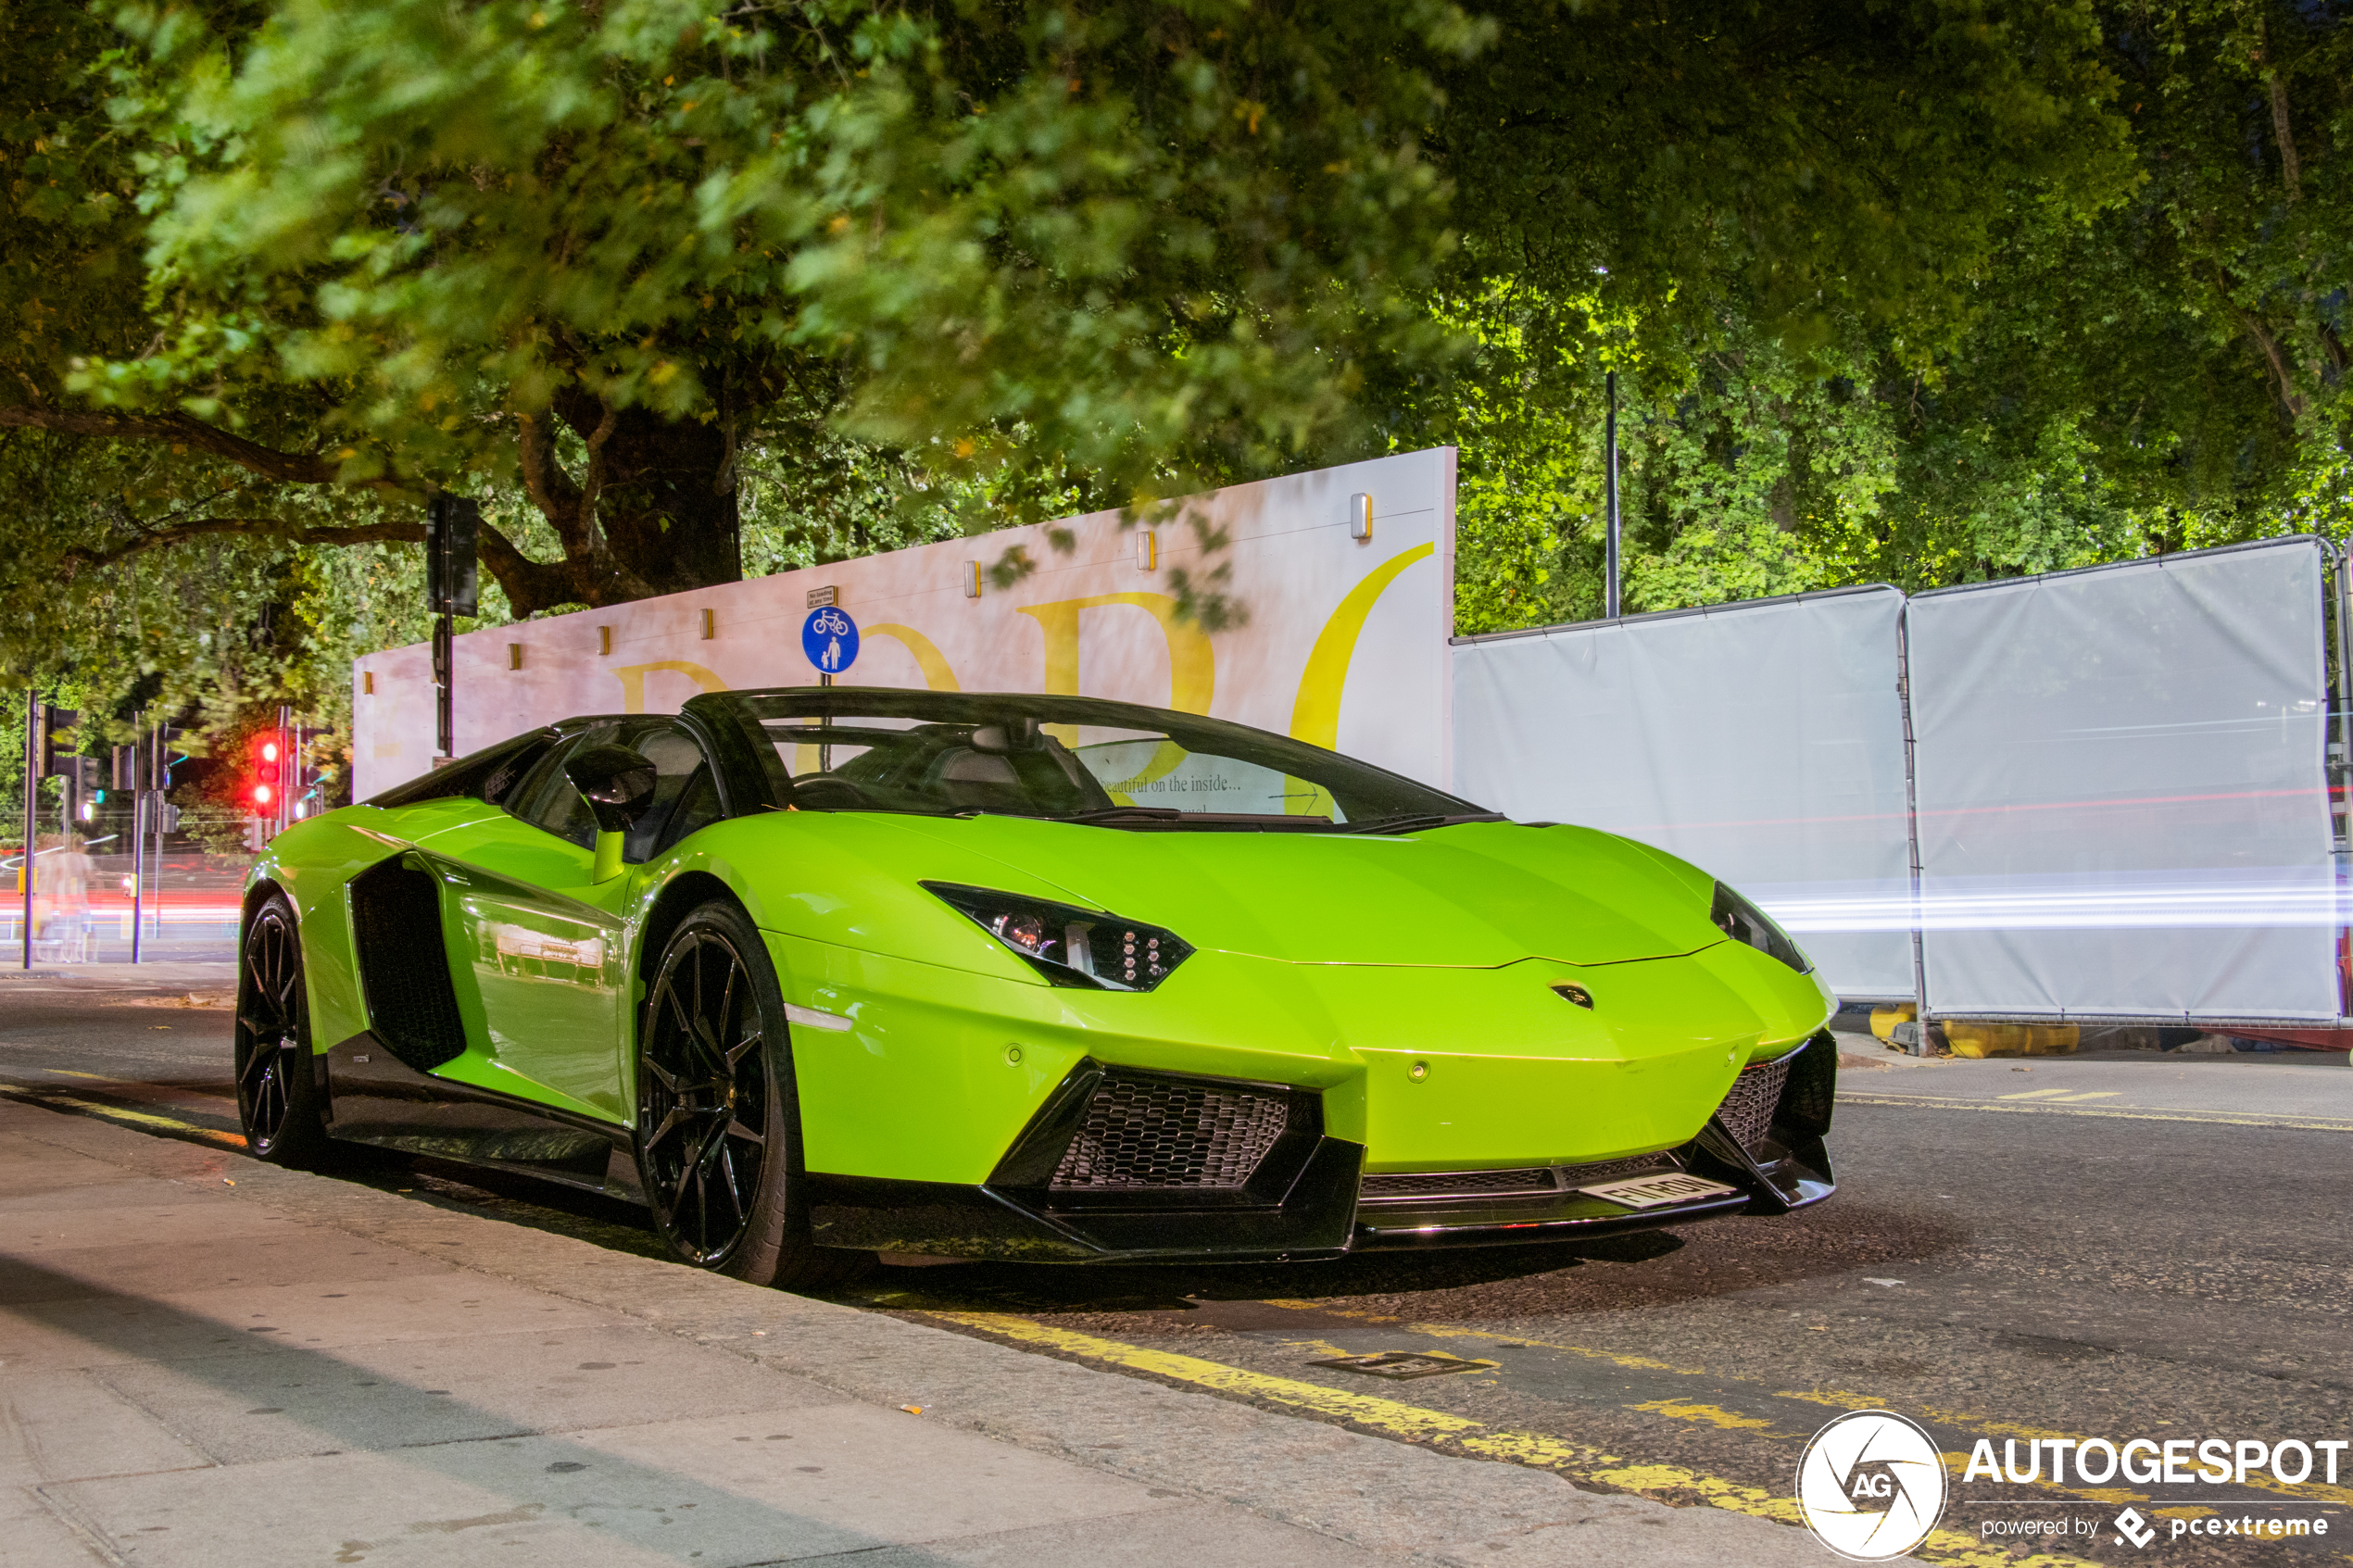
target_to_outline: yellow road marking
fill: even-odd
[[[2100,1091],[2068,1095],[2051,1103],[2069,1104],[2075,1104],[2095,1099],[2117,1098],[2120,1092],[2110,1091]]]
[[[2013,1103],[1998,1100],[1978,1100],[1923,1095],[1867,1095],[1842,1093],[1835,1097],[1840,1103],[1971,1110],[2022,1114],[2051,1114],[2097,1118],[2248,1126],[2283,1127],[2296,1130],[2353,1132],[2353,1119],[2216,1111],[2158,1111],[2087,1106],[2079,1107],[2048,1102]]]
[[[2016,1100],[2033,1099],[2062,1095],[2068,1091],[2060,1088],[2043,1088],[2001,1096],[1995,1098],[2006,1100]]]
[[[930,1311],[926,1317],[1100,1363],[1142,1372],[1220,1393],[1316,1412],[1381,1436],[1442,1445],[1473,1456],[1551,1470],[1639,1495],[1700,1498],[1714,1506],[1785,1524],[1799,1523],[1794,1499],[1669,1464],[1635,1463],[1561,1437],[1491,1429],[1478,1421],[1377,1396],[1314,1385],[1205,1360],[1060,1329],[1011,1314]],[[1953,1530],[1933,1531],[1917,1554],[1960,1568],[2095,1568],[2083,1560],[2047,1554],[2020,1557]]]
[[[1680,1419],[1700,1421],[1725,1430],[1769,1430],[1772,1424],[1768,1420],[1738,1414],[1717,1406],[1669,1399],[1631,1405],[1632,1410],[1666,1415]]]
[[[1726,1381],[1700,1369],[1678,1367],[1654,1360],[1513,1335],[1443,1324],[1406,1324],[1405,1332],[1442,1338],[1467,1337],[1505,1345],[1545,1349],[1608,1362],[1632,1370],[1654,1371]],[[1976,1436],[1995,1438],[2084,1440],[2079,1435],[1994,1420],[1948,1409],[1916,1406],[1921,1418]],[[1741,1415],[1706,1403],[1667,1399],[1625,1408],[1733,1429],[1736,1425],[1769,1429],[1770,1420]],[[1847,1390],[1772,1390],[1773,1396],[1845,1410],[1896,1408],[1883,1397]],[[2034,1484],[2043,1489],[2097,1502],[2121,1504],[2145,1500],[2144,1492],[2127,1488],[2101,1486],[2058,1486],[2044,1479]],[[2300,1498],[2317,1493],[2329,1500],[2353,1503],[2353,1489],[2313,1483],[2292,1489],[2268,1477],[2251,1475],[2246,1485]],[[1369,1316],[1325,1307],[1311,1300],[1285,1299],[1271,1304],[1350,1317]],[[1966,1468],[1968,1455],[1944,1456],[1957,1482]]]
[[[1406,1332],[1439,1337],[1468,1337],[1488,1340],[1503,1345],[1547,1349],[1608,1362],[1630,1370],[1665,1372],[1683,1375],[1698,1376],[1712,1375],[1699,1369],[1680,1367],[1652,1359],[1541,1340],[1525,1336],[1437,1323],[1414,1323],[1406,1325]],[[1279,1302],[1272,1304],[1315,1308],[1313,1302]],[[1358,1314],[1341,1312],[1336,1315],[1353,1316]]]
[[[0,1095],[29,1104],[46,1107],[63,1107],[131,1125],[162,1128],[242,1151],[246,1146],[243,1136],[172,1119],[69,1096],[34,1092],[20,1085],[0,1084]]]

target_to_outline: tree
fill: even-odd
[[[826,3],[719,7],[698,1],[327,4],[133,9],[122,50],[71,6],[28,0],[34,47],[15,56],[6,141],[16,198],[0,247],[30,246],[6,281],[23,320],[0,426],[156,444],[178,458],[176,485],[80,550],[88,562],[223,531],[337,544],[418,536],[409,503],[429,485],[510,481],[536,507],[555,559],[488,530],[483,558],[517,613],[625,599],[737,576],[741,455],[757,432],[799,427],[896,456],[912,492],[984,526],[1056,513],[1069,498],[1122,504],[1374,440],[1353,396],[1365,358],[1433,352],[1438,337],[1412,303],[1448,248],[1441,181],[1415,151],[1434,99],[1421,61],[1475,46],[1478,31],[1446,6],[1252,7],[1231,0],[1078,8]],[[336,487],[378,500],[333,520],[308,515],[301,494]]]

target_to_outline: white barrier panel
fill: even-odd
[[[1450,446],[1232,487],[1182,503],[1182,513],[1230,536],[1223,552],[1206,553],[1187,521],[1159,525],[1150,555],[1111,512],[463,634],[456,640],[455,746],[459,755],[551,720],[597,712],[672,712],[700,690],[818,684],[800,640],[811,590],[830,586],[861,632],[860,652],[841,684],[1085,694],[1229,718],[1347,752],[1444,788],[1449,771],[1446,640],[1452,622],[1454,452]],[[424,771],[434,750],[434,700],[429,646],[421,644],[363,658],[355,664],[355,794],[361,798]],[[1172,572],[1186,569],[1196,579],[1227,563],[1245,622],[1211,634],[1177,616]],[[972,562],[985,566],[1021,547],[1037,569],[1011,588],[965,593]],[[1352,537],[1351,496],[1371,496],[1370,538]],[[1065,528],[1076,547],[1057,551],[1048,534]]]
[[[2337,916],[2325,762],[2327,713],[2321,550],[2309,538],[1927,594],[1910,604],[1910,646],[1928,997],[1932,1012],[2333,1019],[2339,1011],[2334,950]]]
[[[1603,828],[1653,844],[1708,870],[1746,893],[1795,935],[1835,991],[1858,997],[1913,994],[1902,715],[1897,686],[1899,592],[1878,587],[1464,641],[1453,647],[1457,792],[1523,820],[1559,820]]]

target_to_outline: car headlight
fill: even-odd
[[[1763,951],[1801,974],[1810,972],[1812,965],[1792,938],[1755,905],[1719,881],[1716,885],[1710,917],[1713,923],[1734,940]]]
[[[1157,986],[1195,949],[1167,929],[1079,907],[962,884],[925,882],[919,884],[968,917],[1056,985],[1146,992]]]

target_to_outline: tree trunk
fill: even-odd
[[[739,521],[732,445],[721,425],[690,420],[671,421],[642,408],[623,409],[602,451],[605,471],[596,506],[601,534],[620,568],[653,595],[741,580]]]
[[[732,433],[723,423],[669,420],[643,408],[615,408],[576,387],[558,395],[554,411],[588,448],[587,471],[577,481],[557,461],[553,427],[543,418],[525,416],[519,422],[521,465],[528,492],[559,537],[564,557],[553,563],[533,562],[485,531],[484,558],[519,616],[570,603],[597,608],[741,579],[737,495]]]

